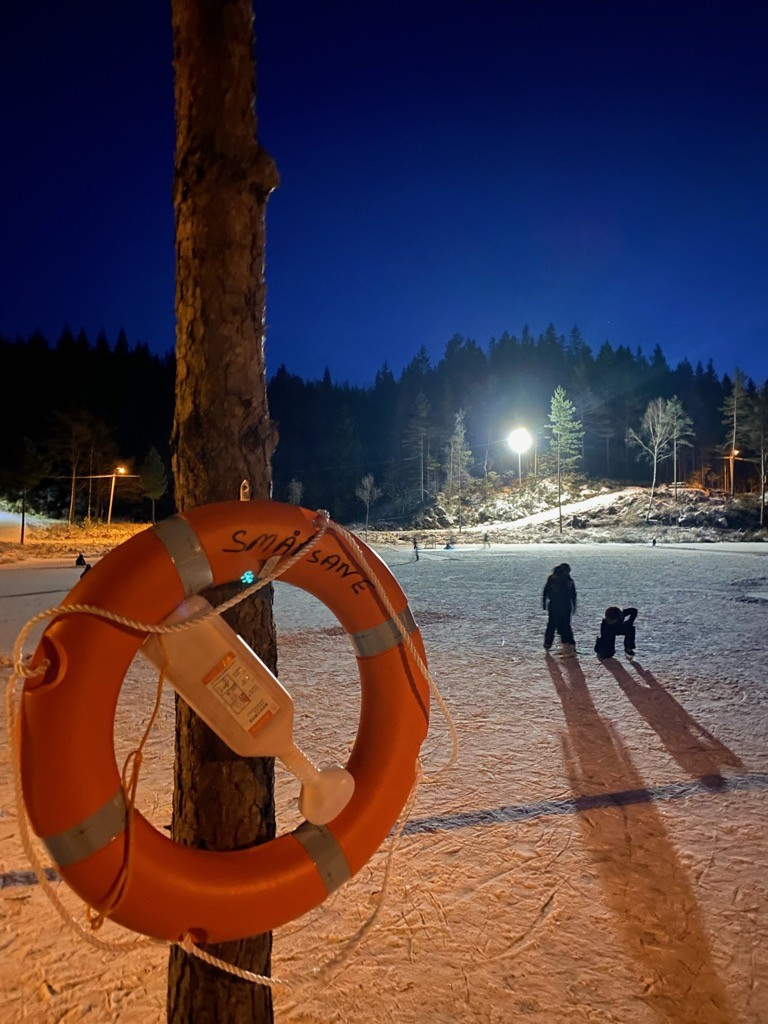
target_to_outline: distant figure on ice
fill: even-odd
[[[490,546],[489,534],[486,532],[483,537],[483,547],[486,548],[490,548],[491,544]]]
[[[616,638],[621,635],[624,639],[624,649],[627,657],[632,658],[635,652],[635,644],[636,636],[634,623],[638,613],[637,608],[630,608],[622,609],[612,605],[605,610],[605,614],[600,626],[600,634],[597,638],[594,649],[599,659],[614,658],[616,646]]]
[[[76,559],[75,564],[76,567],[84,567],[86,564],[86,560],[83,553],[79,553]]]
[[[85,563],[85,566],[82,573],[81,572],[80,579],[81,579],[92,569],[92,565],[89,563]]]
[[[571,615],[577,608],[577,594],[575,584],[570,575],[570,566],[565,562],[554,568],[547,580],[542,593],[542,607],[548,611],[548,620],[544,637],[544,649],[550,651],[556,631],[559,635],[563,646],[563,655],[570,658],[576,655],[575,641],[571,625]]]
[[[652,547],[655,547],[657,542],[655,536],[652,540]]]
[[[417,537],[413,536],[413,549],[415,557],[415,561],[419,562],[419,550]]]

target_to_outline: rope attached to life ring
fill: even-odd
[[[126,890],[131,862],[131,826],[144,750],[159,712],[166,667],[160,671],[154,707],[139,744],[126,757],[121,775],[121,783],[125,796],[128,823],[123,864],[109,894],[107,906],[96,914],[87,907],[88,930],[77,922],[54,889],[33,843],[26,814],[21,781],[18,724],[19,705],[18,684],[24,679],[40,675],[50,664],[43,658],[34,668],[25,662],[24,644],[32,628],[45,620],[68,614],[89,614],[136,631],[161,635],[180,632],[228,610],[278,578],[306,555],[329,529],[339,535],[353,552],[373,584],[378,597],[388,612],[408,650],[425,679],[447,725],[451,739],[451,752],[446,762],[432,777],[423,777],[419,760],[413,786],[391,837],[380,892],[373,911],[356,933],[346,940],[344,947],[334,958],[313,972],[315,979],[334,972],[372,929],[382,910],[388,890],[395,852],[411,812],[422,779],[433,783],[452,767],[458,757],[458,734],[442,695],[408,632],[393,608],[384,588],[352,533],[330,519],[328,512],[319,509],[313,524],[317,531],[285,560],[272,566],[266,575],[218,606],[174,625],[144,623],[95,606],[84,604],[60,605],[42,611],[26,622],[17,635],[11,657],[0,657],[0,667],[11,667],[11,672],[6,689],[6,723],[12,763],[14,791],[19,833],[24,851],[43,891],[65,924],[89,944],[103,951],[120,952],[149,945],[177,945],[187,953],[238,978],[272,988],[293,986],[297,979],[284,980],[255,973],[216,957],[199,947],[189,933],[175,943],[144,937],[130,941],[111,942],[100,939],[94,934],[120,905]]]

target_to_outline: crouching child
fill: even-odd
[[[628,657],[633,657],[635,652],[635,630],[634,623],[638,613],[637,608],[630,608],[622,609],[618,607],[612,606],[606,609],[605,614],[600,626],[600,634],[597,638],[594,649],[599,659],[612,658],[615,654],[617,636],[623,636],[624,650]]]

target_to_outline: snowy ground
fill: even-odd
[[[328,982],[314,983],[309,972],[335,955],[372,909],[381,882],[382,854],[321,908],[275,935],[274,975],[306,979],[276,998],[276,1019],[294,1024],[408,1022],[649,1024],[764,1024],[768,1019],[768,688],[766,684],[768,568],[766,545],[644,546],[546,545],[423,551],[418,564],[407,547],[382,551],[406,590],[425,639],[433,673],[453,712],[462,742],[458,764],[440,784],[424,785],[396,857],[394,879],[380,924]],[[163,1020],[166,953],[154,948],[113,958],[65,935],[36,884],[30,884],[16,834],[6,751],[0,767],[0,950],[0,1022],[158,1024]],[[330,614],[301,592],[277,587],[281,676],[297,704],[297,740],[318,760],[345,759],[355,730],[359,694],[354,657]],[[75,581],[69,564],[0,569],[0,593],[29,595],[0,598],[0,645],[5,653],[16,627]],[[540,592],[549,569],[569,560],[581,599],[574,624],[580,655],[574,662],[543,657]],[[143,774],[141,808],[159,827],[170,820],[172,702],[166,701]],[[637,660],[599,664],[591,651],[602,610],[612,603],[639,607]],[[126,750],[150,706],[153,675],[137,663],[126,682],[118,716],[119,750]],[[280,776],[278,794],[283,829],[296,824],[296,785]],[[448,748],[438,718],[426,746],[426,770],[439,765]]]
[[[21,515],[0,509],[0,542],[6,541],[15,543],[19,541],[20,535]],[[50,522],[41,517],[32,515],[26,516],[26,527],[40,526]]]

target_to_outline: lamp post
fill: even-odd
[[[512,431],[508,437],[507,441],[511,449],[517,453],[518,457],[518,468],[519,488],[522,492],[522,479],[521,462],[522,454],[528,451],[533,443],[533,439],[529,431],[523,427],[519,427]]]
[[[119,475],[123,476],[127,472],[126,468],[122,466],[117,466],[111,475],[111,482],[109,504],[108,511],[107,526],[111,526],[111,519],[116,477]]]

